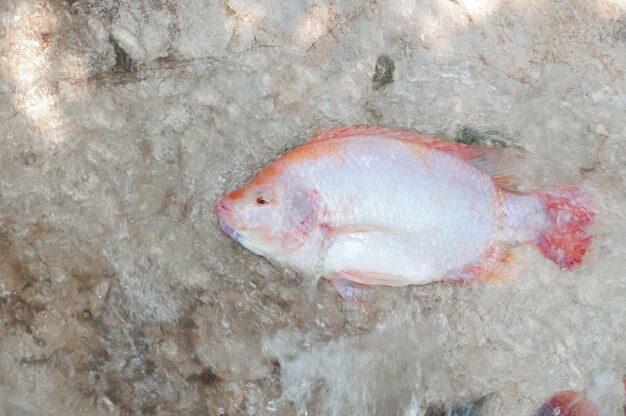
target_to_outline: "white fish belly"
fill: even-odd
[[[324,276],[332,277],[342,272],[359,272],[374,273],[388,276],[390,285],[424,284],[436,280],[445,273],[446,268],[440,264],[434,256],[428,254],[428,250],[421,249],[414,244],[409,237],[376,232],[339,235],[332,243],[328,250],[324,263]]]

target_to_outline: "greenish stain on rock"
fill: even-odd
[[[496,131],[491,131],[481,132],[471,127],[465,126],[457,134],[455,139],[456,141],[467,145],[478,146],[503,147],[507,147],[511,145],[508,140],[502,138],[501,134]]]
[[[485,396],[468,403],[460,405],[441,403],[437,405],[429,405],[424,416],[477,416],[481,415],[485,403],[487,402],[488,396]]]
[[[117,70],[119,72],[136,72],[136,67],[131,57],[119,44],[112,36],[108,39],[114,48],[116,59],[116,64],[113,70]]]
[[[386,55],[382,55],[377,58],[377,60],[372,79],[375,89],[381,88],[383,86],[389,84],[393,82],[393,74],[395,69],[395,65],[392,59]]]

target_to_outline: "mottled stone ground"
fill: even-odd
[[[0,414],[110,414],[423,415],[429,403],[466,402],[488,395],[485,415],[525,415],[556,390],[575,389],[588,393],[605,416],[621,410],[621,375],[626,371],[624,290],[626,283],[626,123],[626,3],[618,0],[593,1],[405,0],[388,1],[150,0],[3,0],[0,9]],[[303,142],[320,128],[359,123],[402,128],[483,145],[515,144],[527,151],[519,190],[527,190],[562,182],[586,183],[597,196],[599,220],[593,250],[579,270],[566,275],[531,248],[520,248],[520,275],[508,284],[479,283],[376,290],[376,309],[369,314],[340,300],[326,282],[315,283],[274,267],[234,243],[219,231],[211,208],[221,194],[238,186],[277,155]]]

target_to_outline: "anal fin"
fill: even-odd
[[[397,275],[382,273],[359,271],[351,271],[336,272],[335,274],[345,280],[358,284],[368,286],[380,285],[387,286],[403,286],[410,284],[404,277]]]
[[[490,281],[494,282],[509,283],[512,279],[511,277],[514,273],[514,267],[521,262],[510,247],[490,247],[487,251],[483,258],[476,262],[470,263],[457,269],[451,270],[445,275],[444,279],[465,283],[476,280]]]
[[[372,299],[371,289],[364,285],[362,285],[339,278],[331,278],[330,281],[340,297],[349,302],[355,304],[365,305],[370,303]]]

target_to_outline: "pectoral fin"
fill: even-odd
[[[370,286],[376,285],[393,286],[401,286],[431,282],[437,275],[437,268],[432,257],[415,247],[415,243],[411,237],[396,230],[377,227],[350,226],[337,228],[329,231],[326,242],[326,249],[323,264],[324,273],[328,276],[334,276],[358,284]]]
[[[329,279],[331,283],[339,295],[345,300],[353,304],[368,305],[372,300],[371,289],[366,286],[343,279],[337,276],[334,276]]]
[[[464,283],[479,279],[485,281],[490,281],[504,283],[510,283],[516,267],[520,262],[519,258],[516,256],[510,247],[491,247],[486,253],[483,258],[473,263],[468,264],[458,269],[450,270],[444,277],[445,280],[450,280]]]
[[[336,275],[343,279],[359,285],[372,286],[376,285],[393,286],[403,286],[410,284],[404,277],[399,275],[350,270],[352,271],[347,271],[337,272]]]

